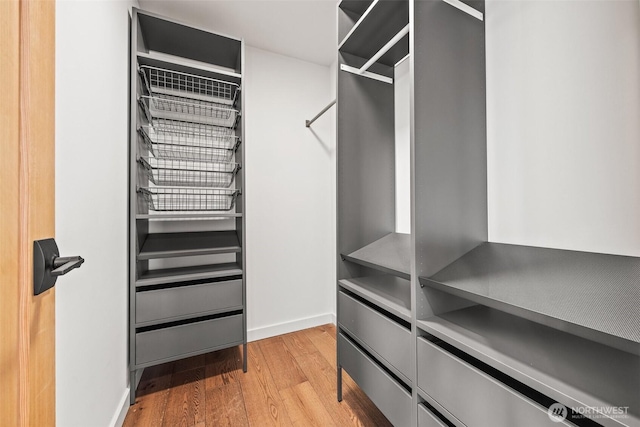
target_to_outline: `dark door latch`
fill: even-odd
[[[60,257],[58,248],[54,238],[40,240],[34,241],[33,256],[34,274],[33,279],[34,295],[38,295],[54,286],[58,277],[67,273],[73,269],[79,268],[84,261],[82,257],[78,256],[66,257]]]

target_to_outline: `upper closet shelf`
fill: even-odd
[[[640,258],[503,244],[493,243],[483,243],[431,277],[420,279],[421,284],[521,317],[636,354],[640,353]]]
[[[401,38],[382,55],[374,61],[392,67],[409,53],[409,39],[408,32],[403,34],[402,30],[409,25],[409,3],[405,0],[393,0],[389,1],[375,0],[364,13],[341,42],[339,48],[340,52],[347,53],[366,59],[372,58],[396,36],[402,33]]]
[[[344,259],[351,262],[391,274],[395,276],[410,280],[411,236],[409,234],[395,233],[390,233],[385,236],[364,247],[349,254],[341,254]]]

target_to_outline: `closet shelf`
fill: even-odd
[[[240,139],[234,134],[232,129],[164,119],[155,119],[151,125],[141,126],[138,131],[147,150],[157,158],[165,158],[211,162],[230,162],[240,143]]]
[[[225,263],[221,264],[216,264],[197,266],[150,270],[143,272],[135,282],[136,287],[148,286],[165,284],[195,280],[208,279],[243,275],[243,271],[238,263]]]
[[[585,407],[600,408],[629,406],[629,419],[612,420],[608,417],[596,420],[605,425],[631,425],[640,426],[640,389],[637,382],[640,377],[640,358],[636,355],[514,316],[484,306],[473,306],[416,322],[419,328],[568,407]]]
[[[231,189],[224,189],[193,187],[142,187],[137,190],[141,193],[149,205],[149,209],[155,211],[226,211],[231,210],[234,206],[239,190]]]
[[[410,280],[411,237],[409,234],[397,233],[390,233],[385,236],[364,247],[349,254],[342,254],[343,259],[348,261],[384,272],[405,279]]]
[[[166,54],[160,54],[157,52],[150,53],[142,52],[137,52],[137,60],[139,65],[145,65],[158,68],[169,69],[188,74],[193,74],[208,78],[228,81],[236,84],[240,84],[242,75],[234,70],[221,67],[217,67],[210,64],[204,63]]]
[[[483,243],[431,277],[420,277],[421,284],[500,310],[627,351],[640,355],[640,258],[494,243]]]
[[[361,58],[368,59],[374,55],[409,23],[409,2],[405,0],[393,1],[376,0],[370,7],[362,18],[358,21],[340,44],[339,51],[357,56]],[[392,67],[409,53],[409,35],[407,34],[376,62]]]
[[[200,162],[189,160],[157,159],[153,157],[141,157],[139,160],[150,181],[159,186],[178,186],[201,187],[221,187],[226,188],[230,187],[239,168],[238,164],[229,162]]]
[[[380,275],[339,280],[339,285],[343,288],[348,290],[381,308],[410,323],[411,319],[410,281],[391,275]]]
[[[149,234],[143,242],[138,256],[138,260],[145,260],[162,258],[216,254],[241,252],[241,246],[235,229],[226,231],[198,232],[164,233]]]

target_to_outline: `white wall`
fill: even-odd
[[[486,6],[489,225],[490,241],[640,256],[640,13],[638,0],[621,1],[490,1]]]
[[[57,425],[67,427],[108,426],[116,422],[128,391],[127,344],[127,188],[128,18],[131,1],[80,1],[58,0],[56,9],[56,239],[63,255],[82,255],[86,260],[82,267],[59,279],[56,288],[56,411]]]
[[[397,66],[394,71],[394,92],[395,136],[395,198],[396,232],[403,233],[411,233],[410,172],[410,68],[410,61],[407,59]]]
[[[335,133],[331,115],[324,115],[309,128],[305,128],[305,120],[313,117],[334,98],[330,68],[253,48],[246,47],[245,97],[246,136],[245,155],[247,230],[247,302],[249,339],[253,340],[332,321],[335,294],[335,190],[334,165]]]

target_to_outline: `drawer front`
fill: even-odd
[[[242,306],[242,279],[196,285],[146,291],[136,293],[136,322],[140,323],[177,318],[209,312],[214,312]]]
[[[243,314],[230,316],[149,331],[136,334],[136,365],[175,357],[218,347],[220,348],[243,340]]]
[[[338,300],[338,319],[340,326],[347,330],[350,334],[363,342],[375,356],[381,358],[394,367],[404,376],[403,380],[411,386],[411,338],[411,332],[394,321],[360,302],[343,292],[339,292]]]
[[[422,338],[418,338],[418,386],[460,421],[469,427],[485,425],[531,427],[569,425],[571,424],[552,422],[548,415],[547,410],[481,371]]]
[[[418,408],[418,427],[448,427],[439,419],[429,410],[423,405],[419,403]]]
[[[338,348],[341,365],[343,368],[389,420],[396,427],[410,426],[411,420],[411,395],[390,376],[343,335],[338,334]]]

